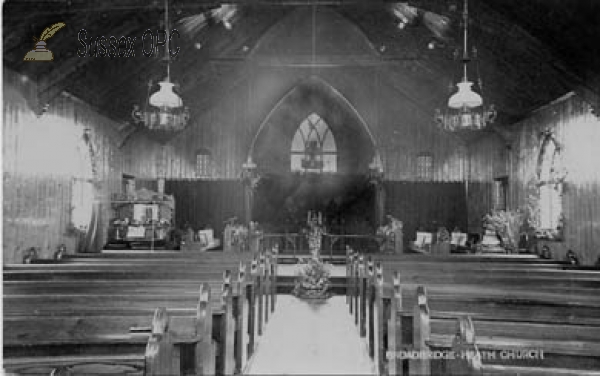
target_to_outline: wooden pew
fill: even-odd
[[[13,321],[9,321],[10,325],[5,326],[3,367],[5,371],[14,374],[21,374],[72,375],[110,373],[145,375],[172,375],[179,374],[179,364],[174,356],[176,343],[171,332],[169,316],[165,308],[157,308],[151,318],[151,326],[150,333],[145,336],[136,338],[119,332],[113,332],[113,337],[100,339],[94,343],[95,353],[46,356],[10,356],[10,350],[7,355],[7,341],[12,347],[12,334],[13,326],[18,324]],[[35,320],[28,320],[24,318],[22,323],[30,328],[35,326]],[[49,341],[57,341],[52,338],[48,338],[47,332],[40,334]],[[73,338],[69,344],[77,346],[79,339]],[[128,350],[115,353],[115,349],[119,347]],[[105,329],[103,321],[95,323]],[[56,322],[62,318],[53,317],[52,321]],[[54,327],[48,327],[52,331],[61,330]]]
[[[4,314],[5,331],[4,336],[4,355],[13,357],[36,356],[52,353],[77,353],[86,349],[92,349],[112,347],[121,349],[138,346],[149,325],[147,312],[151,303],[131,309],[123,304],[111,302],[109,296],[104,297],[104,310],[99,311],[92,306],[80,308],[51,302],[44,305],[44,295],[28,295],[30,301],[21,301],[21,312],[12,311]],[[212,324],[214,318],[212,310],[210,288],[208,284],[203,284],[197,296],[197,304],[188,304],[189,309],[171,310],[172,321],[171,330],[177,344],[177,351],[184,351],[183,347],[187,347],[194,354],[186,363],[181,365],[192,374],[213,374],[215,370],[215,354],[212,348],[214,333],[221,334],[221,328],[215,328]],[[230,299],[216,295],[230,305]],[[26,307],[31,305],[42,308],[38,310]],[[15,302],[9,297],[12,309]],[[224,307],[225,311],[231,311],[231,307]],[[128,333],[133,327],[133,334]],[[142,337],[138,336],[141,330]]]
[[[8,297],[12,308],[19,302],[23,303],[23,299],[33,299],[32,303],[39,312],[39,305],[34,295],[30,295],[32,289],[42,290],[46,288],[45,284],[51,284],[50,288],[54,297],[50,300],[62,307],[69,307],[69,310],[90,308],[94,301],[106,309],[107,305],[107,298],[113,299],[114,292],[118,291],[120,299],[114,302],[114,309],[119,309],[126,305],[128,309],[121,313],[126,313],[132,309],[138,309],[146,307],[156,301],[167,302],[173,308],[178,308],[178,313],[182,313],[182,308],[189,307],[194,303],[190,299],[190,287],[197,283],[197,279],[193,281],[186,281],[182,283],[170,284],[165,288],[155,285],[152,289],[148,285],[148,281],[144,280],[135,281],[131,280],[120,281],[112,280],[80,281],[87,284],[82,290],[90,294],[97,294],[92,296],[72,295],[72,283],[59,282],[60,286],[52,286],[57,281],[49,281],[42,284],[30,281],[17,282],[26,285],[26,295]],[[235,353],[236,362],[235,366],[238,370],[242,368],[242,362],[247,360],[245,353],[251,353],[253,348],[244,348],[243,344],[247,342],[249,347],[254,344],[254,333],[248,328],[255,325],[248,325],[248,321],[244,317],[255,318],[250,315],[251,308],[247,305],[248,301],[241,295],[233,294],[231,298],[236,316],[235,323],[239,326],[243,325],[247,327],[235,327],[236,337],[231,337],[236,346]],[[246,285],[241,283],[243,279],[240,272],[240,280],[237,285],[237,293],[246,291],[246,298],[250,298],[254,301],[253,283]],[[7,282],[9,292],[16,293],[21,286],[11,286],[14,282]],[[233,311],[231,308],[222,313],[216,312],[217,316]],[[89,284],[95,284],[96,287],[100,286],[101,290],[96,290]],[[62,295],[55,296],[62,288]],[[21,314],[25,312],[14,312],[14,307],[11,312]],[[225,320],[224,323],[229,323],[233,320]],[[175,294],[184,294],[180,296],[172,296]]]
[[[157,295],[150,299],[148,294],[174,294],[174,288],[185,288],[198,281],[197,275],[210,279],[209,272],[215,267],[204,265],[205,259],[194,259],[191,267],[185,259],[172,260],[161,256],[149,260],[132,258],[127,254],[124,258],[103,257],[99,260],[91,257],[86,257],[85,261],[96,260],[94,265],[84,264],[80,262],[45,265],[10,266],[5,268],[5,280],[17,280],[22,282],[7,282],[9,290],[22,287],[11,286],[10,283],[28,286],[30,292],[39,288],[34,280],[44,281],[44,289],[47,284],[54,294],[62,288],[66,288],[72,292],[74,286],[79,286],[71,282],[85,277],[85,287],[78,292],[90,292],[90,284],[94,284],[96,293],[132,292],[127,305],[130,312],[140,304],[148,305],[155,298],[160,300],[161,296]],[[275,306],[274,291],[275,283],[270,283],[276,270],[276,262],[272,262],[262,254],[260,269],[253,262],[253,281],[246,285],[238,282],[237,288],[232,295],[233,307],[233,314],[237,317],[235,335],[231,340],[230,347],[234,347],[235,371],[239,373],[247,358],[251,356],[255,346],[255,331],[257,326],[262,329],[262,321],[255,323],[255,319],[263,316],[268,319],[267,307],[274,311]],[[222,265],[222,261],[228,262],[231,257],[216,257],[217,261],[210,264]],[[149,290],[149,284],[156,278],[161,278],[160,286],[155,285]],[[263,300],[262,294],[255,294],[255,291],[270,292],[270,298]],[[168,302],[181,305],[186,303],[185,297],[179,304],[171,295]],[[73,308],[76,301],[66,299],[62,302]],[[264,309],[251,309],[257,299]],[[166,282],[162,279],[175,271],[176,278],[169,278]],[[94,298],[85,299],[82,304],[88,306]],[[135,302],[141,291],[144,295],[139,302]],[[145,280],[137,277],[143,276],[151,279]],[[240,323],[245,323],[245,327],[241,328]],[[228,369],[227,373],[234,372]],[[181,313],[181,307],[177,307]],[[241,319],[247,316],[247,320]]]
[[[460,263],[471,262],[505,263],[524,264],[553,264],[568,265],[568,263],[563,261],[543,259],[537,255],[531,254],[458,254],[439,256],[434,257],[429,255],[413,254],[389,254],[380,253],[371,255],[375,261],[400,261],[407,262],[420,261],[443,262],[462,262]]]
[[[115,314],[126,317],[146,311],[153,305],[161,304],[176,312],[177,316],[186,315],[194,318],[197,313],[192,307],[196,306],[193,286],[198,282],[184,283],[177,286],[171,284],[168,288],[144,286],[141,290],[136,282],[132,290],[126,285],[114,285],[98,290],[88,284],[85,295],[72,292],[69,285],[51,286],[52,295],[47,295],[48,291],[43,284],[28,283],[27,289],[36,288],[40,294],[35,295],[28,291],[24,294],[14,294],[19,287],[11,286],[9,288],[13,294],[9,295],[5,292],[4,301],[8,307],[4,315],[36,315],[40,317],[60,314],[85,316]],[[229,342],[220,348],[218,367],[232,373],[234,367],[240,370],[247,359],[244,355],[248,350],[243,350],[243,343],[254,343],[254,333],[248,331],[248,321],[250,309],[246,298],[253,295],[252,285],[245,285],[245,271],[240,271],[239,280],[234,286],[231,282],[231,276],[226,273],[225,283],[204,283],[208,287],[212,287],[214,291],[218,291],[208,303],[212,309],[211,320],[215,324],[210,333],[219,343]],[[237,294],[246,291],[246,296]],[[118,281],[108,281],[114,284]]]
[[[157,263],[152,260],[148,261],[141,259],[131,262],[129,258],[124,262],[120,259],[114,259],[103,256],[102,263],[64,263],[54,264],[42,263],[22,265],[7,265],[4,269],[4,281],[29,281],[36,280],[69,281],[83,279],[88,281],[101,279],[122,280],[141,280],[152,277],[162,281],[166,281],[187,279],[192,280],[215,272],[215,265],[207,265],[196,262],[186,262],[182,259],[174,260],[159,258]],[[274,313],[276,298],[276,273],[277,265],[276,258],[272,253],[261,254],[256,262],[261,261],[253,280],[260,284],[259,290],[263,292],[259,297],[258,304],[263,307],[263,295],[265,296],[264,307]],[[268,321],[268,313],[262,309],[260,318]],[[228,264],[217,263],[218,266],[232,266],[236,264],[228,260]],[[94,260],[91,256],[88,260]],[[260,329],[262,334],[262,325]]]
[[[480,334],[478,342],[471,338],[471,344],[476,344],[484,355],[481,371],[487,373],[485,369],[498,371],[497,373],[512,374],[517,373],[547,375],[553,372],[557,374],[600,374],[600,344],[597,339],[600,332],[600,327],[580,326],[565,330],[564,326],[540,324],[533,318],[531,323],[518,323],[498,321],[469,320],[471,327],[475,327]],[[465,355],[468,349],[457,347],[466,343],[464,336],[460,341],[456,342],[456,319],[436,319],[435,312],[429,310],[425,290],[420,289],[421,298],[413,316],[413,348],[426,351],[458,351],[454,354]],[[432,374],[465,374],[452,369],[456,367],[456,361],[442,358],[437,360],[423,359],[409,361],[410,369],[418,374],[424,370],[430,370]],[[524,350],[526,357],[530,357],[529,362],[517,359]],[[463,320],[459,328],[459,333],[463,332],[465,328]],[[417,316],[417,312],[422,312],[421,317]],[[419,337],[421,342],[417,343]]]
[[[248,253],[234,254],[218,252],[202,253],[158,252],[145,252],[141,251],[127,252],[92,253],[81,253],[74,255],[65,255],[58,260],[48,259],[31,259],[31,266],[21,265],[13,265],[5,266],[4,271],[21,270],[35,270],[36,264],[59,264],[51,270],[65,270],[71,273],[80,269],[82,273],[87,273],[88,277],[94,277],[93,271],[109,271],[109,273],[122,273],[136,276],[131,271],[132,266],[144,273],[155,273],[163,269],[162,279],[169,279],[164,274],[168,274],[175,268],[188,271],[200,268],[202,273],[213,270],[215,266],[223,269],[234,268],[240,261],[249,262],[254,259],[258,262],[261,258],[265,261],[260,265],[260,277],[268,290],[266,305],[267,303],[272,313],[275,308],[276,296],[277,248],[253,254]],[[53,279],[62,279],[60,272],[55,272]],[[147,270],[140,270],[140,265],[147,265]],[[80,268],[72,267],[65,264],[77,264]],[[41,266],[40,269],[48,269],[48,266]],[[98,265],[97,269],[89,264]],[[8,278],[18,278],[18,274],[14,277],[9,276]],[[35,275],[30,278],[39,278]],[[265,318],[269,318],[265,313]]]
[[[600,375],[600,371],[576,369],[570,369],[528,366],[501,365],[493,364],[484,364],[482,361],[482,356],[478,346],[473,323],[469,316],[465,316],[457,319],[457,331],[452,343],[452,352],[466,355],[464,359],[458,359],[451,361],[444,361],[443,367],[447,375],[476,375],[480,374],[493,375],[508,375],[512,374],[533,376],[534,375],[545,376],[551,374],[570,376],[596,376]]]
[[[566,294],[571,294],[575,292],[596,291],[600,286],[600,273],[596,271],[584,271],[578,270],[570,271],[559,268],[547,268],[543,266],[513,267],[511,263],[506,265],[494,263],[489,264],[473,263],[421,262],[414,263],[408,261],[395,263],[388,260],[385,264],[384,275],[386,280],[391,279],[392,270],[398,270],[402,272],[403,278],[403,283],[414,284],[441,285],[466,285],[493,287],[510,288],[543,291],[561,291]],[[348,269],[352,275],[352,268],[360,268],[360,264],[356,265],[356,256]]]
[[[398,311],[391,309],[395,306],[402,306],[403,300],[408,302],[402,291],[395,289],[384,292],[373,292],[376,285],[369,271],[369,262],[365,262],[355,255],[351,255],[349,259],[351,263],[348,268],[349,278],[348,290],[350,292],[347,298],[351,311],[354,315],[362,335],[369,339],[368,343],[373,355],[379,345],[371,339],[378,333],[377,329],[370,335],[369,330],[372,326],[371,322],[377,319],[381,322],[381,313],[372,307],[383,307],[384,331],[386,323],[389,326],[393,316],[398,316]],[[458,301],[451,307],[443,307],[448,301],[439,300],[436,305],[442,308],[447,308],[443,318],[456,318],[459,309],[466,307],[478,315],[478,320],[489,320],[496,319],[492,323],[502,330],[528,330],[527,326],[522,323],[518,325],[519,320],[523,322],[531,321],[531,312],[523,310],[514,310],[514,307],[525,302],[504,297],[506,301],[493,301],[499,297],[487,297],[481,296],[488,291],[494,291],[487,288],[479,292],[479,296],[472,294],[466,297],[464,301]],[[597,296],[590,305],[586,306],[587,300],[596,293],[592,291],[585,291],[585,287],[577,287],[584,290],[584,294],[570,306],[565,300],[565,296],[546,293],[542,297],[547,301],[530,302],[529,308],[538,313],[543,312],[542,325],[548,325],[548,319],[556,325],[560,324],[562,319],[566,318],[566,324],[591,325],[597,331],[599,307]],[[449,286],[454,289],[455,296],[449,297],[450,301],[460,296],[461,288],[470,287],[463,285]],[[438,285],[438,297],[448,297],[448,286]],[[550,302],[558,296],[562,298],[565,307],[556,304],[542,305]],[[370,296],[383,296],[382,301],[375,304],[362,303],[371,301]],[[500,320],[517,321],[504,328],[496,324]],[[556,308],[560,309],[558,317],[551,317]],[[386,342],[390,344],[390,348],[398,347],[396,343],[392,344],[388,337]],[[528,294],[539,297],[540,292],[534,291]],[[435,325],[440,325],[441,317],[436,317]],[[510,307],[504,307],[499,311],[498,302]],[[593,353],[579,352],[579,355],[586,356]],[[500,289],[501,293],[506,294],[506,288]],[[584,316],[585,321],[580,321],[579,315]],[[561,352],[569,349],[562,346]],[[366,306],[366,313],[361,307]],[[501,317],[493,317],[500,313]],[[391,369],[395,366],[390,362]],[[387,299],[391,296],[395,299]],[[392,373],[398,370],[392,369]],[[569,296],[568,301],[573,297]]]
[[[162,251],[148,251],[139,250],[135,251],[116,251],[93,253],[82,253],[64,254],[63,260],[76,259],[143,259],[147,260],[152,259],[162,259],[173,260],[177,259],[184,260],[200,260],[204,261],[211,260],[224,260],[249,261],[254,257],[254,253],[249,252],[245,253],[236,253],[236,254],[220,252],[184,252]]]
[[[482,336],[479,346],[487,351],[517,350],[527,348],[542,349],[546,354],[545,369],[549,364],[557,368],[565,362],[571,366],[575,364],[600,369],[600,344],[596,338],[600,338],[600,325],[573,325],[554,323],[547,323],[530,314],[527,321],[513,321],[504,317],[504,313],[499,311],[496,316],[480,316],[475,322]],[[451,349],[456,319],[466,313],[456,313],[452,315],[439,315],[430,309],[425,288],[417,289],[418,298],[413,312],[405,310],[390,312],[387,330],[388,342],[395,351],[399,349],[413,349],[419,351],[435,350],[439,351]],[[410,374],[447,374],[447,364],[425,359],[408,360]],[[396,285],[393,297],[397,300],[389,306],[399,308],[402,303],[398,278],[394,281]],[[399,374],[403,363],[390,361],[388,365],[390,374]]]

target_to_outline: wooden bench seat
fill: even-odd
[[[147,259],[154,258],[175,259],[178,258],[190,260],[199,259],[207,260],[210,259],[222,259],[226,260],[231,259],[243,260],[250,261],[254,255],[254,252],[232,253],[227,253],[219,251],[213,252],[183,252],[163,251],[157,250],[153,251],[147,250],[138,250],[134,251],[119,251],[88,253],[81,253],[65,254],[65,258],[107,258],[112,259],[119,258],[123,259],[132,258],[143,258]]]
[[[134,354],[90,355],[78,355],[47,357],[24,357],[3,359],[4,369],[15,375],[47,375],[58,374],[81,375],[105,375],[103,374],[116,375],[141,376],[146,375],[145,370],[145,354],[132,353]]]
[[[543,259],[536,255],[530,254],[464,254],[442,255],[435,256],[418,254],[396,254],[376,253],[374,254],[369,254],[375,262],[379,262],[386,263],[391,261],[404,262],[417,262],[450,263],[498,263],[507,264],[507,263],[520,265],[529,264],[542,264],[571,265],[566,261]]]
[[[40,327],[25,317],[5,322],[4,337],[4,370],[13,374],[109,374],[152,375],[179,374],[179,365],[173,355],[174,351],[169,316],[164,308],[155,309],[154,316],[143,316],[150,329],[144,336],[123,336],[119,330],[113,331],[114,327],[107,328],[104,324],[110,324],[109,321],[95,321],[96,325],[83,327],[79,324],[80,331],[85,331],[82,336],[88,338],[95,334],[87,335],[97,327],[105,331],[103,336],[92,342],[95,351],[91,351],[84,354],[81,345],[84,341],[79,337],[76,341],[77,333],[65,333],[60,327],[44,325],[46,330],[36,334],[35,339],[48,339],[44,346],[59,342],[67,335],[71,337],[71,342],[79,349],[78,353],[65,354],[60,352],[43,356],[32,356],[22,349],[29,350],[37,346],[26,335],[15,338],[11,336],[21,328],[30,331]],[[130,345],[125,348],[121,345]]]
[[[480,350],[501,352],[508,350],[536,349],[543,350],[545,358],[537,366],[552,367],[562,367],[566,369],[600,369],[600,326],[588,324],[584,325],[580,322],[571,324],[557,322],[549,323],[545,321],[540,322],[537,313],[540,309],[534,308],[530,313],[527,322],[523,316],[520,321],[513,321],[505,316],[505,312],[499,308],[493,316],[481,316],[473,319],[473,324],[478,334],[477,344]],[[443,342],[452,342],[456,334],[456,320],[468,314],[469,308],[462,312],[456,312],[454,316],[440,315],[430,307],[428,299],[418,299],[419,303],[413,311],[397,313],[395,324],[390,321],[388,335],[392,342],[395,335],[389,332],[395,330],[396,341],[403,336],[403,326],[409,326],[413,333],[413,341],[408,341],[414,347],[416,338],[426,338],[426,343],[429,349],[451,349],[452,347],[441,346]],[[501,365],[520,366],[519,360],[507,359],[502,359]],[[414,322],[415,318],[427,314],[427,323],[422,322],[426,319],[421,317]],[[423,333],[414,334],[418,331],[424,331],[432,334]],[[426,305],[425,310],[420,306]],[[434,362],[429,366],[434,367]]]
[[[144,294],[150,287],[161,289],[164,294],[172,294],[164,298],[169,299],[175,294],[182,294],[184,290],[193,295],[197,285],[202,282],[218,282],[222,280],[221,269],[214,267],[206,267],[198,268],[191,266],[172,268],[169,264],[159,267],[152,265],[136,265],[135,269],[125,266],[68,265],[21,265],[8,268],[4,272],[5,290],[12,294],[42,293],[57,294],[64,285],[70,293],[93,294],[102,294],[127,293]],[[251,271],[252,279],[248,278],[248,283],[254,284],[259,293],[257,297],[257,304],[260,308],[259,315],[259,334],[262,334],[262,318],[268,320],[269,311],[273,312],[275,308],[277,286],[275,277],[276,269],[274,264],[269,264],[267,259],[260,257],[260,267],[253,259]],[[90,287],[94,287],[94,291],[90,291]],[[152,290],[156,293],[161,290]]]
[[[173,257],[173,253],[130,254],[85,255],[76,259],[65,255],[59,260],[32,260],[26,265],[7,265],[4,269],[4,322],[9,331],[5,331],[4,351],[16,369],[39,363],[42,358],[62,358],[110,355],[111,348],[121,354],[137,354],[140,346],[146,346],[151,310],[157,306],[166,306],[173,318],[172,331],[179,354],[174,355],[181,364],[181,370],[190,374],[232,374],[241,370],[256,346],[256,333],[261,331],[270,311],[274,310],[274,298],[264,299],[266,294],[274,296],[270,281],[276,271],[275,262],[269,255],[230,255]],[[227,283],[228,288],[223,290],[223,270],[240,268],[240,260],[252,261],[251,275],[242,282]],[[204,291],[213,290],[203,305],[210,313],[210,327],[204,335],[198,335],[198,321],[203,316],[199,312],[198,294],[201,282]],[[145,368],[133,367],[126,370],[134,374]],[[198,357],[213,360],[201,362]],[[222,290],[228,292],[221,297]],[[128,332],[135,327],[135,333]]]
[[[166,285],[153,281],[154,285],[149,287],[147,280],[129,281],[123,285],[121,281],[108,279],[99,283],[84,281],[77,285],[80,289],[74,292],[72,284],[62,282],[53,287],[51,282],[38,281],[18,282],[7,282],[3,297],[6,306],[5,319],[7,315],[34,315],[41,320],[47,320],[50,315],[71,315],[84,320],[90,320],[98,315],[111,313],[128,320],[141,311],[147,311],[155,306],[166,306],[172,314],[178,316],[187,315],[191,318],[195,318],[198,293],[198,280]],[[261,312],[258,307],[252,309],[249,305],[255,306],[253,293],[253,286],[251,282],[242,286],[252,289],[245,297],[239,295],[240,286],[234,286],[233,290],[239,293],[232,297],[233,302],[228,310],[223,307],[223,301],[219,292],[211,295],[210,304],[213,309],[212,320],[216,323],[215,328],[221,328],[225,316],[230,318],[225,322],[231,322],[229,331],[235,331],[239,346],[248,345],[242,350],[250,355],[254,349],[256,328],[262,329],[262,322],[257,325],[254,321],[268,316],[261,311],[267,308],[267,304],[262,303],[262,296],[257,299],[260,303]],[[222,290],[223,275],[203,276],[210,282],[203,284],[218,292]],[[226,337],[227,330],[217,330],[212,333],[214,338],[219,341]],[[240,354],[236,360],[236,366],[241,369],[248,356]]]
[[[60,312],[44,316],[13,316],[4,318],[5,329],[4,336],[4,359],[20,360],[27,358],[62,356],[66,354],[86,355],[90,354],[101,355],[136,353],[145,347],[148,340],[151,322],[148,318],[147,310],[140,310],[131,315],[117,310],[113,312],[99,312],[92,316],[88,310],[87,315],[74,311],[65,314]],[[213,316],[211,333],[202,333],[198,331],[198,320],[196,310],[191,309],[186,312],[170,313],[171,318],[169,328],[173,347],[173,357],[176,361],[177,375],[181,369],[184,374],[211,374],[224,367],[223,360],[216,358],[223,355],[219,327],[219,321]],[[184,353],[195,352],[196,346],[207,351],[193,359],[185,357]],[[232,348],[223,350],[234,352]]]
[[[95,295],[93,288],[88,290],[89,295],[70,295],[67,289],[61,295],[4,295],[4,301],[8,309],[4,315],[4,356],[18,357],[47,354],[54,351],[69,349],[77,353],[79,348],[118,347],[120,351],[144,345],[144,332],[149,329],[148,312],[156,305],[168,305],[172,316],[172,332],[175,344],[192,346],[191,353],[195,347],[201,347],[203,360],[193,359],[183,364],[193,375],[201,370],[201,374],[210,374],[220,370],[232,373],[236,364],[240,370],[246,349],[240,348],[245,343],[251,343],[245,333],[249,333],[247,317],[252,317],[247,306],[234,309],[234,305],[242,304],[244,300],[236,300],[230,289],[224,290],[225,296],[219,293],[210,294],[210,284],[204,283],[201,289],[196,288],[194,295],[153,295],[151,288],[143,294],[125,295]],[[129,333],[133,327],[143,332]],[[234,352],[236,337],[240,347]],[[222,290],[221,285],[216,285],[218,293]]]
[[[526,288],[530,286],[579,287],[596,288],[600,287],[600,273],[596,271],[578,271],[557,269],[539,268],[534,266],[523,268],[499,267],[495,264],[484,264],[480,263],[470,264],[442,263],[411,263],[386,261],[379,264],[384,265],[383,271],[385,280],[391,279],[394,271],[399,271],[402,275],[403,282],[421,284],[469,284],[485,286],[497,284],[509,288],[514,286]],[[366,273],[369,267],[373,269],[374,261],[353,257],[353,261],[348,260],[347,276],[355,275],[359,269]]]
[[[432,333],[430,329],[424,329],[429,333],[426,342],[432,351],[449,350],[456,354],[469,355],[462,359],[450,360],[446,359],[434,360],[413,365],[413,370],[428,370],[432,374],[457,375],[559,375],[600,375],[600,359],[597,355],[599,350],[597,342],[593,343],[570,340],[563,341],[545,340],[532,340],[497,337],[489,338],[479,338],[480,330],[476,330],[474,321],[468,316],[463,316],[455,321],[453,337]],[[535,351],[529,353],[530,358],[519,356],[521,349],[530,349]],[[569,354],[573,358],[561,357],[547,357],[554,354]],[[477,325],[481,330],[486,325]]]
[[[452,262],[448,265],[417,262],[385,264],[385,269],[363,261],[362,267],[356,260],[352,260],[352,265],[348,265],[349,285],[348,304],[362,335],[367,340],[369,351],[381,373],[390,372],[400,374],[412,363],[413,374],[420,362],[391,362],[385,356],[386,352],[408,348],[419,349],[418,340],[425,336],[416,329],[415,318],[422,314],[423,310],[412,309],[420,300],[413,294],[421,282],[428,285],[427,304],[428,321],[426,327],[431,333],[427,338],[429,348],[452,342],[456,331],[456,319],[471,314],[480,339],[478,343],[484,349],[521,349],[525,346],[535,346],[546,351],[545,369],[556,368],[572,373],[574,369],[600,369],[600,341],[599,300],[595,290],[600,274],[596,273],[567,272],[560,270],[539,269],[534,265],[511,269],[508,264],[493,263],[469,269],[476,264],[461,265]],[[389,280],[398,280],[397,287],[383,284],[385,276]],[[549,279],[553,274],[557,280],[543,285],[537,282]],[[402,267],[401,273],[390,272],[389,267]],[[407,312],[402,311],[402,307],[411,307]],[[447,374],[438,370],[431,374]],[[516,289],[508,289],[506,285],[513,285]],[[562,294],[567,288],[572,294]],[[398,283],[402,275],[402,286]]]
[[[142,334],[122,334],[130,327],[144,328],[146,321],[143,315],[156,305],[166,306],[178,323],[188,321],[186,330],[175,327],[180,343],[194,343],[195,337],[186,340],[182,333],[190,334],[198,317],[197,306],[198,287],[201,282],[214,291],[221,292],[223,279],[222,270],[239,268],[239,257],[215,257],[207,262],[207,258],[187,260],[183,258],[118,259],[112,258],[103,258],[98,262],[80,262],[99,259],[93,258],[84,258],[77,262],[64,262],[67,258],[46,263],[7,266],[4,271],[5,303],[11,308],[5,312],[5,323],[9,322],[14,329],[6,339],[16,342],[5,344],[5,350],[21,349],[15,353],[23,359],[23,348],[40,350],[42,355],[51,351],[68,348],[73,351],[80,347],[86,348],[104,346],[104,339],[109,339],[122,350],[126,346],[140,346]],[[245,257],[252,262],[252,276],[244,284],[244,288],[232,285],[230,297],[230,309],[224,309],[221,294],[213,294],[207,303],[211,309],[212,337],[217,366],[208,374],[240,372],[256,345],[256,332],[262,332],[263,320],[268,319],[269,308],[274,311],[274,298],[264,299],[265,294],[273,292],[269,281],[276,269],[269,258],[263,254],[259,257]],[[83,331],[83,338],[76,337],[54,339],[55,347],[42,340],[37,341],[47,325],[59,328],[64,332],[82,335],[78,328],[88,328],[90,323],[98,319],[108,325],[102,326],[111,333]],[[113,327],[107,320],[125,325],[119,330]],[[27,339],[20,348],[18,339]],[[224,353],[232,355],[223,355],[225,348],[234,348]],[[195,367],[189,374],[196,374]],[[34,260],[41,262],[49,260]]]
[[[506,352],[533,349],[544,354],[534,365],[538,368],[560,367],[571,372],[576,369],[589,370],[600,369],[600,343],[598,339],[600,335],[600,326],[584,325],[575,325],[537,322],[537,316],[531,315],[528,322],[519,322],[505,321],[498,317],[487,319],[478,318],[471,321],[478,334],[477,344],[479,351],[488,351],[495,356],[484,360],[491,364],[498,363],[503,366],[524,366],[523,360],[503,357]],[[386,335],[379,331],[372,342],[383,346],[383,350],[375,351],[375,355],[380,355],[380,368],[391,368],[391,374],[407,367],[411,370],[409,374],[448,374],[450,360],[412,359],[386,361],[380,354],[391,349],[395,352],[404,350],[429,351],[455,350],[454,345],[457,329],[457,320],[465,317],[467,313],[461,313],[454,317],[439,317],[437,313],[430,309],[424,289],[420,289],[418,303],[413,309],[393,312],[398,308],[398,300],[390,306],[389,319],[383,329]],[[380,336],[387,338],[387,344]],[[376,305],[380,309],[386,310],[380,305]]]

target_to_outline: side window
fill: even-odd
[[[418,180],[424,180],[426,181],[433,180],[433,155],[430,153],[419,153],[416,158],[416,175]]]
[[[212,178],[212,164],[210,151],[206,149],[199,149],[196,153],[196,172],[195,174],[197,178]]]
[[[538,225],[538,232],[540,237],[549,238],[557,238],[561,237],[563,214],[563,208],[562,199],[564,180],[566,175],[562,165],[561,150],[560,146],[551,132],[545,132],[541,143],[540,152],[538,159],[538,208],[539,212]]]

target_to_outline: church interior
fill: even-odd
[[[600,375],[600,166],[600,1],[588,0],[147,0],[95,1],[79,0],[11,0],[2,4],[3,77],[2,159],[3,367],[10,374],[78,375],[83,374],[174,375],[285,374],[472,375]]]

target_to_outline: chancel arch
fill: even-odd
[[[368,124],[347,99],[336,89],[320,78],[313,76],[296,85],[278,101],[260,125],[251,142],[249,155],[257,164],[260,170],[267,173],[287,174],[291,172],[293,149],[292,141],[305,120],[312,120],[318,132],[312,135],[322,137],[327,133],[331,135],[330,139],[326,137],[322,146],[331,149],[335,145],[335,172],[341,174],[367,174],[369,164],[378,152],[377,142]],[[320,130],[325,130],[324,125],[328,131],[320,135]],[[322,122],[320,126],[316,116]],[[299,138],[297,144],[300,149]]]
[[[253,219],[260,222],[286,214],[288,218],[279,218],[273,222],[278,224],[294,220],[296,214],[299,222],[305,217],[299,214],[310,210],[317,210],[328,214],[329,218],[344,215],[357,218],[356,222],[365,221],[364,228],[375,224],[375,191],[368,180],[369,166],[378,152],[375,140],[368,126],[350,102],[338,91],[320,78],[310,77],[297,85],[279,100],[260,126],[250,147],[250,156],[255,163],[261,178],[252,206]]]

